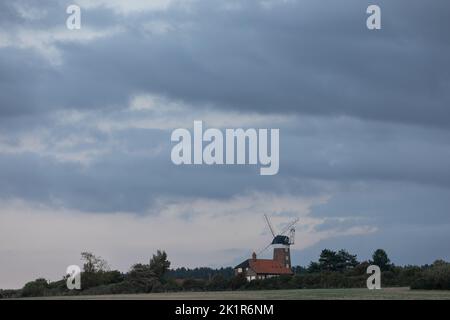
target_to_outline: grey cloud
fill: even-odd
[[[449,167],[450,151],[448,131],[439,129],[429,129],[413,126],[406,126],[375,122],[361,122],[357,120],[345,118],[335,119],[322,119],[318,124],[307,118],[300,118],[300,124],[295,133],[285,136],[281,147],[286,151],[286,155],[282,160],[282,166],[288,173],[305,178],[331,179],[336,180],[380,180],[403,181],[450,187]]]
[[[123,129],[107,133],[89,126],[105,116],[101,113],[92,120],[82,120],[71,126],[58,125],[43,136],[43,143],[48,144],[49,152],[40,150],[0,156],[3,163],[1,173],[4,182],[2,189],[17,197],[29,198],[35,187],[35,197],[45,202],[58,198],[68,206],[85,210],[110,212],[123,211],[146,212],[156,196],[175,194],[184,197],[201,197],[224,198],[254,190],[269,192],[314,195],[332,193],[348,185],[362,183],[367,186],[377,184],[389,189],[391,185],[397,183],[422,185],[428,198],[432,196],[435,188],[448,189],[450,184],[449,169],[448,132],[437,129],[432,130],[408,126],[362,122],[354,119],[334,119],[299,117],[294,127],[287,125],[281,138],[281,169],[279,174],[270,178],[258,176],[258,166],[232,167],[174,166],[170,160],[170,132],[166,130],[146,129]],[[65,155],[90,150],[94,158],[86,165],[75,162],[60,161]],[[59,145],[74,135],[81,138],[85,135],[88,142],[75,147],[54,149]],[[8,143],[14,147],[20,140],[20,134]],[[120,112],[116,117],[126,123],[127,118]],[[364,188],[360,191],[363,196],[372,193]],[[406,195],[400,200],[407,203]],[[24,189],[24,184],[30,187]]]
[[[161,12],[142,13],[126,18],[111,13],[109,22],[105,9],[86,10],[88,15],[92,12],[92,19],[85,18],[85,26],[94,25],[98,14],[108,24],[118,23],[126,27],[126,32],[109,39],[102,39],[89,45],[57,44],[64,55],[65,63],[55,76],[43,79],[45,86],[34,85],[37,94],[55,108],[69,104],[78,107],[100,108],[123,102],[131,94],[137,91],[147,91],[162,93],[194,103],[209,102],[219,107],[248,110],[325,115],[348,115],[367,119],[447,126],[450,118],[446,107],[449,102],[449,48],[441,30],[446,29],[446,20],[440,20],[440,24],[422,22],[440,18],[447,4],[439,0],[435,6],[420,7],[417,1],[403,4],[382,1],[384,27],[380,32],[372,33],[365,28],[365,4],[359,1],[337,2],[333,1],[309,2],[289,2],[264,9],[257,0],[244,3],[239,11],[217,10],[217,2],[198,3],[188,12],[171,9]],[[141,24],[160,20],[175,27],[162,35],[156,35],[144,30]]]

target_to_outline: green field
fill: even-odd
[[[168,293],[135,294],[125,295],[87,296],[56,297],[46,298],[43,299],[67,299],[100,300],[120,299],[131,300],[229,300],[233,299],[240,300],[262,300],[266,299],[285,300],[304,300],[317,299],[321,300],[334,299],[340,299],[347,300],[356,299],[371,300],[394,299],[410,300],[415,299],[443,299],[450,300],[450,291],[433,291],[411,290],[408,288],[385,288],[380,290],[356,289],[308,289],[286,290],[239,291],[213,292],[190,292]]]

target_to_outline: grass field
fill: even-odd
[[[220,292],[191,292],[169,293],[160,293],[124,295],[86,296],[58,297],[46,298],[44,299],[108,300],[112,299],[123,300],[197,300],[262,300],[266,299],[285,300],[308,300],[315,299],[324,300],[331,299],[346,300],[359,299],[368,300],[399,299],[403,300],[422,299],[443,299],[450,300],[450,291],[433,291],[411,290],[408,288],[385,288],[380,290],[356,289],[309,289],[287,290],[238,291]]]

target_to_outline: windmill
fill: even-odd
[[[281,232],[277,234],[270,221],[267,215],[264,214],[265,219],[273,237],[272,242],[259,252],[258,255],[260,254],[272,246],[274,247],[273,256],[273,260],[280,262],[284,266],[290,269],[291,265],[290,250],[290,245],[294,244],[295,232],[295,224],[300,220],[297,218],[289,223]],[[285,235],[288,233],[289,231],[289,235]]]

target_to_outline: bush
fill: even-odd
[[[422,276],[411,285],[411,289],[437,290],[450,290],[450,264],[442,261],[436,261],[431,267],[422,272]]]
[[[21,290],[1,290],[0,288],[0,299],[4,299],[19,298],[21,297]]]
[[[183,282],[182,286],[183,290],[188,291],[203,291],[206,287],[206,281],[201,279],[187,279]]]
[[[22,297],[34,297],[45,296],[48,288],[48,281],[42,278],[37,279],[37,280],[26,283],[22,290]]]
[[[222,274],[217,274],[212,277],[212,278],[207,284],[206,286],[208,291],[220,291],[225,290],[229,287],[229,283]]]
[[[118,271],[97,271],[95,272],[84,272],[81,274],[82,284],[82,288],[83,290],[99,286],[103,286],[107,285],[121,282],[124,280],[124,276]]]
[[[164,284],[164,291],[167,292],[174,292],[181,291],[182,289],[182,287],[180,283],[179,283],[174,279],[167,279]]]
[[[237,275],[232,278],[230,283],[232,291],[233,290],[237,290],[247,284],[247,280],[244,274],[242,273]]]
[[[160,281],[158,277],[155,273],[150,267],[149,265],[137,264],[132,267],[126,278],[126,282],[130,283],[130,286],[135,288],[136,292],[147,293],[152,292],[153,287],[159,285]]]

